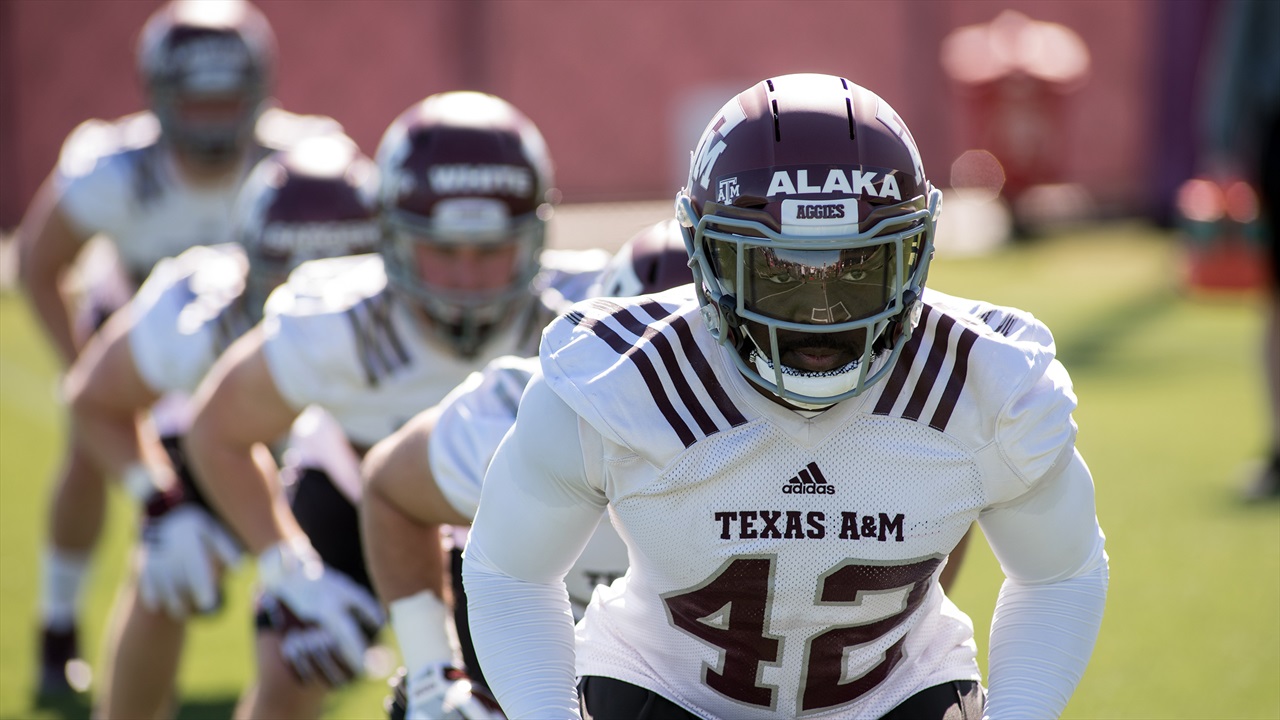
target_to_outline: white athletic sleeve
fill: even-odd
[[[991,630],[986,718],[1058,718],[1082,677],[1100,629],[1108,581],[1108,562],[1104,547],[1105,537],[1096,518],[1093,482],[1089,471],[1078,451],[1056,472],[1039,480],[1032,490],[1012,501],[983,511],[978,520],[1007,578],[998,597]]]
[[[599,523],[606,505],[604,494],[589,484],[578,417],[539,376],[535,376],[521,401],[515,426],[501,444],[485,478],[481,499],[465,553],[464,571],[472,638],[487,678],[505,712],[510,718],[578,718],[573,621],[563,579]]]
[[[471,375],[440,402],[441,413],[429,438],[429,460],[432,475],[439,489],[453,508],[466,517],[474,517],[479,502],[484,475],[498,445],[514,422],[520,397],[539,364],[538,357],[524,358],[501,356]]]

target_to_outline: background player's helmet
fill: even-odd
[[[674,220],[666,220],[644,229],[632,236],[616,253],[589,294],[593,296],[622,297],[656,293],[692,282],[693,278],[681,228]]]
[[[166,141],[201,161],[215,163],[231,161],[251,142],[255,124],[269,94],[276,44],[268,21],[255,7],[242,0],[172,0],[151,15],[140,35],[137,53],[139,72]]]
[[[780,76],[759,83],[730,100],[710,122],[693,153],[687,186],[677,195],[677,218],[683,227],[704,317],[716,340],[733,349],[734,360],[747,378],[798,406],[823,407],[858,394],[884,376],[918,319],[942,195],[926,179],[917,146],[901,118],[881,97],[845,79],[820,73]],[[854,350],[854,360],[825,372],[808,372],[783,365],[778,336]]]
[[[528,285],[540,268],[539,259],[554,196],[552,164],[542,135],[528,118],[501,98],[475,92],[452,92],[431,96],[407,109],[389,126],[376,153],[381,178],[380,205],[386,236],[383,250],[390,283],[422,306],[434,331],[462,356],[472,356],[521,305],[534,299]],[[487,283],[468,282],[457,272],[466,257],[482,257]]]
[[[288,150],[276,152],[259,162],[246,180],[238,198],[234,228],[235,240],[243,246],[249,261],[249,275],[245,293],[246,306],[251,316],[259,316],[268,294],[300,264],[309,260],[377,252],[381,234],[375,213],[376,169],[371,159],[360,152],[355,143],[344,135],[335,134],[304,139]]]

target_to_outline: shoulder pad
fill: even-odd
[[[58,163],[58,172],[65,177],[76,177],[87,174],[103,158],[155,144],[160,137],[160,128],[156,117],[147,110],[114,120],[92,119],[82,122],[65,139],[60,151]]]
[[[301,115],[273,107],[264,111],[258,119],[255,129],[255,135],[259,144],[270,150],[279,150],[286,149],[304,138],[344,133],[343,126],[335,119],[321,115]]]
[[[953,317],[962,324],[980,333],[990,333],[1001,336],[1013,342],[1024,342],[1045,347],[1052,353],[1055,349],[1052,335],[1048,328],[1030,313],[1014,307],[997,305],[986,301],[966,299],[927,289],[924,295],[924,302]]]
[[[367,298],[384,291],[388,285],[381,256],[376,254],[320,259],[304,262],[292,271],[286,281],[272,292],[266,303],[265,313],[303,315],[344,310]]]
[[[542,269],[533,282],[533,286],[543,305],[555,315],[565,312],[572,304],[591,297],[596,282],[607,266],[611,256],[603,250],[545,250],[541,256]]]
[[[712,365],[719,362],[719,347],[702,328],[698,302],[690,285],[654,295],[617,299],[592,299],[577,304],[545,329],[540,352],[541,369],[548,385],[572,408],[609,441],[632,449],[659,467],[696,441],[748,422],[721,383]]]

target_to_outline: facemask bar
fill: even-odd
[[[866,231],[823,237],[793,235],[776,231],[756,221],[722,216],[697,215],[690,198],[682,192],[677,198],[677,217],[682,227],[695,278],[694,286],[709,330],[720,344],[727,346],[738,369],[751,381],[798,406],[825,407],[860,394],[885,376],[913,330],[916,312],[933,252],[934,231],[942,193],[932,188],[928,195],[928,208],[883,219]],[[883,244],[892,247],[901,279],[891,291],[891,301],[883,311],[859,320],[823,325],[806,324],[775,319],[747,310],[743,289],[746,247],[756,246],[787,250],[835,250],[853,247],[872,247]],[[857,366],[858,378],[851,389],[829,396],[807,395],[788,390],[778,348],[777,330],[789,330],[818,335],[863,330],[866,342]],[[725,292],[713,270],[714,264],[707,254],[710,239],[737,245],[735,287],[732,295]],[[764,377],[742,352],[748,341],[761,356],[771,359],[772,379]],[[770,352],[766,353],[742,324],[749,320],[766,327],[769,334]],[[896,320],[902,325],[887,354],[875,352],[875,343]],[[908,266],[908,240],[920,236],[916,268]],[[732,234],[733,227],[752,231],[756,236]],[[886,233],[889,229],[902,227],[899,231]]]
[[[209,162],[221,162],[231,157],[253,138],[255,125],[265,106],[268,87],[260,69],[240,70],[244,76],[239,81],[219,92],[204,93],[184,88],[185,80],[181,77],[156,77],[147,81],[151,106],[170,142],[197,157]],[[180,104],[185,101],[233,100],[242,104],[237,118],[220,124],[189,124],[181,117]]]
[[[529,285],[540,270],[539,257],[545,243],[545,223],[539,211],[516,217],[503,230],[486,232],[441,232],[421,216],[401,210],[387,210],[385,216],[382,249],[388,278],[397,289],[411,298],[428,316],[441,339],[449,343],[464,357],[473,356],[489,338],[493,329],[518,310],[517,306],[532,298]],[[503,290],[471,292],[446,289],[427,284],[418,274],[415,248],[421,245],[440,247],[458,246],[493,247],[514,243],[517,249],[511,282]]]

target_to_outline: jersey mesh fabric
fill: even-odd
[[[611,676],[649,688],[698,713],[714,717],[877,717],[919,689],[945,681],[978,678],[971,623],[944,598],[936,581],[943,559],[985,507],[1016,497],[1070,453],[1074,437],[1070,381],[1053,358],[1052,336],[1027,314],[934,293],[926,295],[926,313],[889,379],[864,394],[807,419],[761,398],[701,328],[696,305],[678,293],[634,301],[583,303],[547,330],[541,366],[555,391],[598,432],[606,449],[602,485],[633,563],[626,579],[596,597],[579,629],[578,673]]]
[[[876,717],[919,689],[938,682],[978,677],[969,620],[946,602],[935,583],[940,558],[950,551],[976,517],[983,498],[973,462],[947,442],[918,459],[908,456],[875,465],[862,460],[876,446],[918,447],[920,430],[906,423],[860,420],[813,449],[805,448],[768,423],[759,421],[700,442],[671,469],[638,492],[613,501],[626,538],[636,548],[625,594],[602,599],[588,610],[579,657],[579,673],[618,676],[657,691],[697,712],[719,717],[766,717],[775,713],[823,717]],[[678,628],[673,617],[681,596],[714,585],[728,598],[741,589],[741,612],[763,611],[762,635],[780,640],[776,657],[759,662],[756,686],[770,689],[768,707],[737,701],[706,686],[706,673],[724,668],[721,649]],[[832,708],[802,707],[800,693],[816,656],[808,640],[835,627],[867,624],[900,613],[913,586],[924,590],[912,611],[870,642],[848,649],[841,675],[847,682],[875,670],[890,647],[907,635],[903,660],[869,693]],[[843,601],[818,601],[820,590],[836,572],[852,564],[853,581],[877,589]],[[785,494],[790,477],[814,463],[835,493]],[[711,627],[757,627],[760,619],[739,619],[732,604],[700,622]],[[914,565],[910,582],[894,580],[906,565]],[[901,525],[880,536],[901,515]],[[742,560],[763,560],[767,570]],[[864,518],[873,520],[874,532],[863,525]]]

